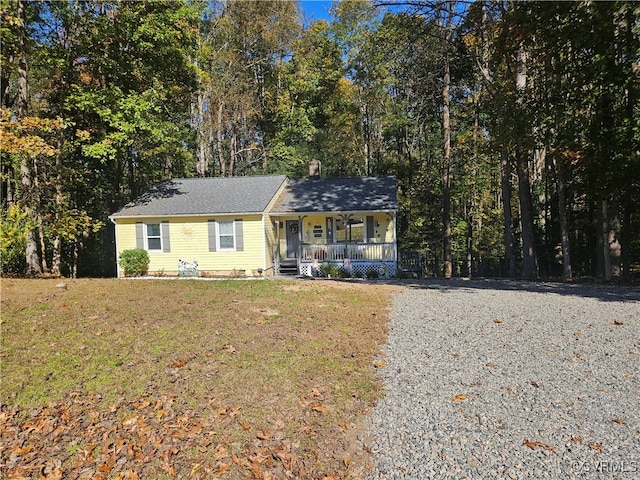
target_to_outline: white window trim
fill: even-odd
[[[161,222],[151,222],[147,223],[144,223],[144,239],[145,249],[149,252],[163,252],[164,248],[162,234],[162,226]],[[148,225],[158,225],[160,232],[159,237],[153,236],[150,238],[159,238],[160,242],[160,247],[157,249],[151,249],[149,246]]]
[[[217,220],[216,243],[216,247],[218,251],[230,252],[235,251],[237,246],[236,229],[236,220]],[[221,236],[220,229],[220,223],[231,223],[233,232],[231,235],[227,234],[223,236],[233,236],[233,248],[226,247],[222,247],[220,240]]]

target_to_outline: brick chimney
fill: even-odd
[[[318,179],[320,178],[321,168],[321,163],[320,161],[316,159],[312,159],[309,163],[309,177],[311,178]]]

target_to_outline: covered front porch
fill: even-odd
[[[340,212],[334,213],[275,217],[274,265],[278,274],[293,273],[306,276],[326,276],[337,273],[341,276],[388,278],[396,275],[397,263],[397,246],[395,234],[395,212]]]

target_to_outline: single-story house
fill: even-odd
[[[116,253],[118,258],[123,250],[141,248],[148,251],[150,259],[149,275],[249,276],[287,274],[318,275],[323,265],[330,264],[346,269],[353,275],[366,275],[374,269],[380,277],[395,276],[397,264],[396,219],[397,207],[395,178],[391,176],[323,179],[312,177],[301,180],[291,180],[283,175],[172,179],[160,183],[109,217],[115,225]],[[124,275],[118,264],[118,276]]]

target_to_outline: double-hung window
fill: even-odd
[[[151,222],[147,223],[139,222],[136,223],[136,248],[144,249],[150,252],[170,252],[169,221],[162,221],[160,222]]]
[[[219,250],[235,250],[235,232],[234,221],[218,221],[218,230]]]
[[[208,220],[209,248],[209,252],[222,251],[235,251],[239,252],[244,250],[244,240],[243,223],[242,219],[237,219],[233,220]]]
[[[160,223],[146,223],[146,236],[147,250],[152,251],[162,251],[162,240],[161,227]]]

